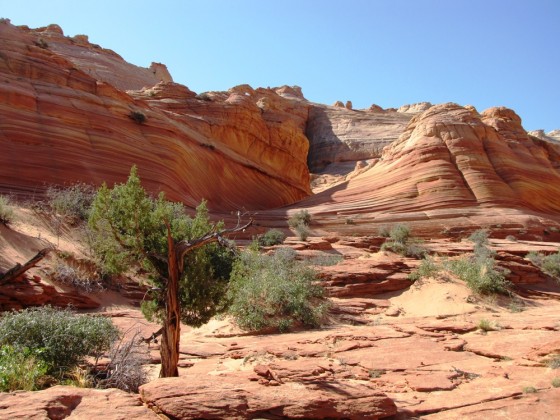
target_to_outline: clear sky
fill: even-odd
[[[365,108],[374,103],[386,108],[424,101],[439,103],[452,101],[462,105],[471,104],[481,111],[489,107],[502,105],[512,108],[522,117],[525,129],[560,129],[560,0],[151,0],[36,0],[0,0],[0,17],[9,18],[13,24],[37,27],[58,23],[67,35],[87,34],[92,42],[115,51],[129,62],[146,67],[153,61],[165,63],[176,82],[184,84],[194,91],[225,90],[235,85],[247,83],[254,87],[300,85],[307,100],[326,104],[351,100],[355,108]]]

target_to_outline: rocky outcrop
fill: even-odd
[[[390,144],[398,138],[410,120],[411,116],[406,114],[357,111],[347,110],[342,103],[333,107],[315,105],[310,108],[306,131],[310,146],[308,162],[311,171],[321,171],[328,165],[333,163],[350,162],[373,159],[380,157],[384,147]]]
[[[332,223],[342,224],[354,215],[353,222],[395,223],[399,220],[417,222],[448,219],[450,226],[457,227],[464,223],[501,227],[503,223],[516,223],[518,233],[534,222],[525,219],[533,211],[557,221],[560,210],[560,146],[531,137],[522,128],[520,119],[513,111],[503,108],[492,108],[482,113],[453,104],[436,105],[414,117],[399,138],[384,149],[381,157],[377,163],[341,186],[332,187],[298,204],[319,217],[333,215]],[[434,235],[443,230],[439,223],[430,234]],[[348,226],[343,229],[350,231],[356,227]],[[472,216],[471,220],[460,220],[466,216]],[[323,219],[322,226],[332,222]]]
[[[153,381],[141,387],[141,395],[143,400],[157,411],[171,418],[178,419],[204,419],[219,418],[238,419],[257,418],[314,419],[335,418],[360,419],[367,418],[376,419],[396,414],[397,410],[393,401],[370,385],[346,380],[335,381],[326,379],[332,369],[327,365],[313,366],[317,375],[311,375],[309,383],[301,380],[294,382],[288,378],[283,378],[276,374],[273,366],[256,365],[253,372],[240,372],[236,374],[210,375],[161,379]]]
[[[415,114],[423,112],[427,110],[431,107],[432,107],[432,104],[428,102],[421,102],[419,103],[402,105],[402,106],[398,108],[397,112],[402,113],[408,113]]]
[[[66,184],[79,181],[96,184],[122,182],[133,164],[137,165],[145,186],[152,192],[165,191],[169,198],[194,206],[204,197],[212,210],[255,209],[276,207],[297,201],[310,194],[307,161],[308,143],[304,133],[308,107],[296,89],[280,88],[282,96],[272,89],[235,88],[228,92],[197,97],[185,87],[164,79],[161,66],[142,70],[127,64],[116,54],[91,45],[81,38],[76,41],[63,36],[60,28],[51,26],[37,30],[17,28],[4,21],[0,26],[0,40],[3,46],[0,62],[0,142],[2,146],[0,157],[0,190],[29,196],[39,193],[49,184]],[[141,90],[147,84],[156,86]]]
[[[36,392],[0,393],[0,418],[16,420],[43,419],[62,419],[67,418],[121,420],[125,419],[156,420],[160,418],[151,410],[142,404],[137,396],[115,389],[102,390],[72,387],[68,386],[56,386],[45,390]]]
[[[0,292],[0,311],[20,310],[29,307],[49,305],[64,308],[70,306],[76,309],[84,310],[89,309],[95,309],[100,306],[98,302],[85,295],[74,293],[69,293],[58,291],[54,286],[47,283],[37,276],[25,276],[9,284],[2,285]]]
[[[534,130],[536,131],[532,131],[528,132],[528,134],[539,139],[554,142],[560,142],[560,130],[554,130],[548,133],[545,133],[544,130]]]
[[[127,62],[115,52],[90,43],[87,35],[77,35],[73,37],[65,37],[61,27],[53,24],[46,27],[31,30],[24,27],[19,27],[38,38],[40,43],[45,48],[68,60],[78,69],[95,79],[109,84],[122,91],[133,89],[140,89],[146,86],[152,86],[161,81],[166,82],[173,82],[172,77],[164,64],[158,63],[152,63],[148,69]]]

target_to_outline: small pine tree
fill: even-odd
[[[183,204],[167,201],[162,193],[156,198],[150,197],[142,187],[136,168],[132,167],[127,183],[115,185],[112,189],[103,184],[95,197],[89,219],[89,225],[95,233],[93,248],[99,256],[106,271],[115,273],[123,270],[133,262],[140,262],[151,271],[153,285],[151,297],[142,307],[146,316],[160,320],[163,326],[161,348],[162,368],[160,377],[178,376],[180,321],[192,326],[199,326],[205,323],[222,308],[220,300],[224,294],[232,263],[231,256],[226,249],[217,247],[217,243],[226,245],[224,235],[242,230],[251,223],[228,230],[223,228],[223,223],[214,224],[210,222],[204,201],[198,208],[194,219],[187,216]]]

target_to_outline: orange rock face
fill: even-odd
[[[522,128],[520,118],[511,110],[504,108],[492,108],[479,115],[476,111],[453,104],[444,104],[431,107],[423,113],[414,117],[398,139],[385,148],[379,161],[369,169],[345,183],[324,191],[298,204],[308,209],[319,218],[337,215],[335,223],[342,223],[341,215],[356,216],[356,220],[383,222],[430,220],[459,218],[476,213],[476,217],[489,218],[502,214],[499,223],[506,223],[522,214],[540,214],[557,219],[560,212],[560,145],[555,142],[530,136]]]
[[[0,61],[0,190],[29,195],[42,191],[47,184],[65,184],[78,181],[96,184],[122,182],[133,164],[137,165],[146,187],[152,192],[165,191],[169,198],[194,206],[204,197],[212,210],[257,209],[281,206],[302,199],[310,193],[306,161],[308,146],[304,133],[307,110],[306,102],[297,97],[297,89],[282,90],[242,88],[198,98],[184,86],[173,84],[161,66],[143,69],[128,64],[114,53],[89,44],[83,37],[66,39],[57,26],[36,30],[15,27],[3,22],[0,26],[2,53]],[[128,93],[123,89],[138,89]]]

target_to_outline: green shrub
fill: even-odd
[[[301,241],[305,241],[309,238],[310,231],[307,225],[302,224],[298,224],[294,229],[297,236]]]
[[[559,355],[555,355],[552,359],[549,360],[548,365],[551,369],[559,369],[560,367],[560,354],[557,354]]]
[[[484,332],[493,331],[499,328],[497,326],[492,324],[489,320],[485,319],[481,319],[478,324],[478,328],[482,331]]]
[[[421,262],[418,268],[411,273],[408,277],[411,281],[415,281],[421,278],[435,277],[441,270],[442,268],[432,257],[428,256],[421,260]]]
[[[14,213],[10,203],[10,201],[8,197],[1,195],[0,196],[0,223],[6,225],[12,222],[14,217]]]
[[[96,191],[94,187],[90,185],[82,183],[77,183],[68,187],[62,187],[52,186],[47,189],[47,196],[50,207],[55,213],[68,218],[73,222],[82,221],[88,218],[92,203],[95,197]]]
[[[467,286],[476,293],[481,295],[500,294],[508,294],[511,287],[511,283],[505,279],[504,272],[496,269],[496,264],[494,258],[481,258],[465,256],[455,260],[451,260],[446,263],[446,268],[462,280],[466,282]]]
[[[310,233],[309,226],[311,222],[311,216],[308,211],[304,209],[299,211],[291,216],[288,221],[288,224],[291,229],[295,231],[296,234],[300,240],[304,241],[308,238]]]
[[[545,255],[541,253],[537,253],[533,251],[528,254],[527,257],[533,264],[537,266],[545,273],[555,278],[560,281],[560,251],[557,253],[549,255]]]
[[[109,318],[97,316],[77,315],[68,310],[63,310],[47,307],[25,309],[19,312],[5,313],[0,320],[0,345],[9,345],[20,351],[27,348],[48,365],[48,373],[60,377],[79,363],[83,361],[86,356],[100,357],[104,351],[108,350],[119,335],[118,331]]]
[[[481,230],[477,230],[470,235],[468,239],[476,245],[480,246],[484,246],[488,245],[489,241],[488,240],[488,231],[483,229],[479,229]]]
[[[411,231],[407,225],[401,224],[397,224],[390,229],[388,235],[388,240],[382,244],[381,249],[383,251],[390,251],[407,257],[420,258],[424,257],[427,253],[425,249],[418,240],[412,240],[410,236]]]
[[[295,252],[288,248],[281,248],[273,255],[263,255],[251,250],[244,251],[234,266],[231,276],[230,285],[227,296],[230,303],[229,312],[241,328],[254,331],[269,329],[276,329],[282,332],[287,330],[295,323],[300,323],[309,327],[318,327],[321,323],[328,308],[323,289],[316,281],[316,273],[309,267],[295,259]]]
[[[528,387],[524,387],[523,390],[524,393],[537,393],[537,389],[535,387],[531,386],[526,386]]]
[[[22,390],[31,391],[41,388],[40,381],[45,375],[47,371],[47,364],[39,358],[28,348],[18,348],[8,345],[2,345],[0,348],[0,392],[9,392],[17,390]]]
[[[293,229],[295,229],[297,226],[302,225],[309,226],[311,222],[311,216],[307,210],[303,209],[294,214],[289,218],[288,223],[289,227]]]
[[[554,388],[559,388],[560,386],[560,377],[556,377],[552,379],[551,383]]]
[[[277,229],[270,229],[264,234],[258,237],[258,242],[260,246],[271,246],[281,244],[284,242],[285,236],[283,232]]]
[[[388,238],[390,235],[390,227],[388,226],[380,226],[378,229],[378,234],[380,237],[384,237]]]
[[[389,231],[389,236],[392,242],[403,244],[407,243],[410,237],[411,232],[409,226],[404,224],[397,224],[391,228],[390,233]]]

